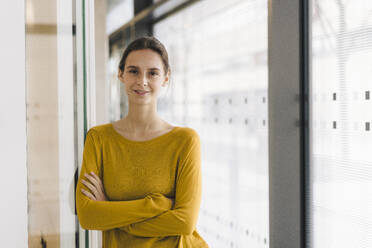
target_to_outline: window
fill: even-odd
[[[211,247],[219,248],[234,247],[269,247],[268,192],[268,161],[267,82],[268,78],[267,57],[267,1],[258,0],[244,1],[215,1],[205,0],[197,3],[154,25],[154,35],[162,41],[169,51],[172,74],[169,89],[159,101],[158,110],[162,117],[177,125],[185,125],[196,129],[200,135],[202,140],[203,196],[199,220],[198,230]]]
[[[372,89],[372,70],[370,64],[372,57],[372,2],[367,0],[346,1],[342,0],[312,0],[311,5],[312,42],[311,105],[311,139],[309,201],[310,219],[308,229],[308,235],[309,247],[358,247],[362,248],[372,247],[372,159],[371,155],[372,141],[371,126],[372,117],[370,93]]]

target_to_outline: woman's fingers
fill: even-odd
[[[95,178],[97,182],[99,187],[100,187],[101,191],[104,192],[104,189],[103,184],[100,178],[93,172],[91,172],[91,175]]]
[[[96,187],[97,193],[95,195],[97,201],[107,201],[107,199],[104,188],[102,181],[94,172],[90,172],[89,176],[91,177],[89,178],[94,178],[94,180],[93,179],[90,181],[94,181],[94,185]]]
[[[98,186],[99,184],[99,183],[96,179],[95,177],[94,177],[90,174],[85,173],[85,177],[93,184]]]
[[[96,187],[94,187],[96,186],[87,181],[83,179],[82,178],[82,182],[89,190],[90,188],[91,193],[92,192],[96,197],[98,192]]]
[[[92,171],[91,174],[85,174],[86,178],[92,183],[97,191],[102,191],[103,189],[102,185],[101,187],[101,182],[99,178],[100,177],[96,177],[92,176],[95,175]]]
[[[85,173],[84,175],[88,181],[82,179],[82,183],[91,191],[90,193],[94,196],[94,200],[101,201],[106,201],[107,199],[104,190],[103,184],[101,180],[97,175],[92,172],[89,174]]]
[[[96,200],[95,196],[91,193],[90,192],[83,189],[81,189],[82,193],[88,197],[93,200]]]

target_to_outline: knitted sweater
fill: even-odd
[[[188,127],[176,127],[169,132],[147,141],[135,141],[125,138],[114,129],[111,123],[92,127],[87,134],[84,148],[82,165],[76,191],[76,205],[78,217],[82,228],[92,230],[102,230],[102,236],[103,248],[205,248],[209,246],[198,233],[196,227],[201,200],[202,183],[201,178],[201,151],[199,134],[193,129]],[[94,201],[81,193],[81,188],[88,189],[81,181],[84,177],[84,173],[94,172],[101,178],[108,201]]]

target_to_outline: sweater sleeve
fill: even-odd
[[[159,193],[151,193],[140,199],[125,201],[95,201],[82,194],[81,189],[89,190],[80,180],[84,178],[84,174],[92,171],[102,179],[102,156],[100,140],[97,131],[93,129],[90,129],[87,134],[83,154],[82,166],[76,189],[76,208],[79,221],[82,228],[92,230],[106,230],[120,227],[144,220],[158,215],[171,208],[173,203],[172,199],[166,197]]]
[[[172,236],[183,235],[188,235],[192,234],[196,226],[200,207],[202,186],[201,162],[200,139],[196,131],[194,134],[183,150],[183,151],[180,155],[179,166],[176,178],[176,191],[174,208],[167,211],[157,216],[138,223],[135,223],[119,228],[135,236],[152,237]]]

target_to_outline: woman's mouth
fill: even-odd
[[[146,93],[150,93],[148,91],[144,91],[134,90],[134,91],[137,95],[141,95],[142,96],[148,94]]]

